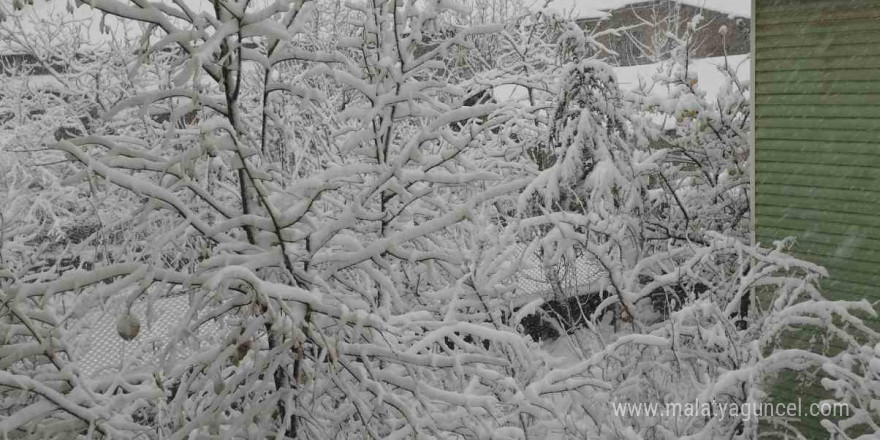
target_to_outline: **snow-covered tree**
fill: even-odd
[[[607,402],[712,402],[756,406],[783,372],[825,368],[839,380],[826,384],[861,408],[870,407],[871,395],[865,389],[856,357],[868,363],[873,350],[860,345],[879,336],[857,317],[875,313],[867,302],[834,302],[825,300],[818,283],[825,270],[784,254],[789,243],[779,243],[769,250],[749,244],[749,84],[736,78],[736,65],[722,66],[728,80],[710,101],[695,75],[688,52],[687,31],[670,59],[652,79],[669,93],[656,95],[645,89],[629,94],[619,92],[613,70],[595,60],[573,61],[562,70],[548,130],[532,147],[537,176],[520,196],[519,204],[533,237],[538,237],[548,267],[576,260],[579,255],[591,256],[605,271],[604,300],[598,307],[578,310],[591,329],[568,336],[570,350],[584,357],[578,375],[588,370],[608,381],[594,407],[585,406],[582,430],[610,438],[755,438],[758,428],[757,417],[722,417],[716,412],[683,417],[631,416],[621,419],[608,411]],[[843,351],[791,348],[791,334],[807,327],[844,347]],[[793,425],[767,418],[769,429],[791,435]],[[866,409],[841,425],[865,424]],[[606,309],[614,310],[615,318],[602,318]]]
[[[501,320],[498,305],[516,268],[508,247],[516,235],[486,222],[496,200],[513,197],[528,181],[512,173],[495,129],[512,120],[517,106],[494,104],[463,105],[465,90],[443,78],[460,67],[446,62],[448,54],[471,47],[473,38],[502,29],[498,25],[458,26],[452,18],[466,11],[447,3],[373,2],[338,5],[333,35],[316,18],[322,4],[304,3],[213,2],[204,6],[95,0],[84,3],[110,15],[145,24],[146,31],[127,67],[130,77],[150,79],[136,84],[136,93],[102,114],[114,131],[56,142],[51,147],[81,166],[65,177],[66,184],[95,191],[96,197],[126,200],[112,207],[116,223],[104,226],[106,252],[76,269],[57,274],[10,271],[4,275],[4,348],[16,353],[0,380],[9,397],[1,431],[53,438],[88,432],[124,437],[136,435],[184,437],[194,433],[226,436],[404,436],[493,435],[506,429],[523,429],[519,405],[525,380],[516,374],[539,365],[523,338]],[[117,369],[92,378],[79,369],[75,354],[86,341],[83,327],[91,309],[119,307],[118,334],[138,347]],[[150,306],[179,293],[189,295],[190,308],[168,343],[139,337],[156,316],[140,317],[128,310],[145,301]]]
[[[82,0],[86,7],[140,26],[143,36],[119,52],[116,72],[90,88],[106,104],[99,122],[81,127],[84,136],[45,140],[50,129],[33,122],[24,146],[48,145],[39,157],[59,162],[45,173],[50,186],[32,186],[33,177],[3,181],[4,204],[0,244],[0,433],[11,437],[218,438],[754,438],[757,419],[690,416],[680,419],[615,414],[612,402],[760,402],[768,381],[783,371],[824,367],[838,396],[864,409],[850,424],[868,424],[875,353],[862,342],[877,337],[854,313],[873,313],[869,304],[825,301],[817,283],[824,269],[785,254],[785,241],[768,250],[750,244],[748,234],[748,87],[733,76],[712,102],[706,99],[682,49],[655,79],[672,92],[661,98],[622,92],[595,39],[573,24],[512,8],[496,16],[449,1],[212,1]],[[549,269],[588,257],[602,267],[603,281],[579,329],[559,337],[568,355],[559,357],[523,334],[521,323],[541,302],[514,307],[525,249]],[[99,217],[101,226],[80,243],[51,248],[56,255],[80,255],[75,268],[59,269],[21,262],[47,258],[20,236],[30,218],[51,218],[61,199],[70,206],[65,218]],[[129,344],[121,364],[97,374],[83,370],[79,354],[90,345],[89,327],[100,310],[114,311],[115,331]],[[786,334],[800,326],[817,327],[850,345],[840,353],[785,349]],[[187,310],[165,340],[153,333],[164,300],[186,297]],[[658,112],[675,120],[675,135],[655,124]],[[33,166],[16,164],[12,175],[34,175]],[[503,98],[498,89],[525,94]]]

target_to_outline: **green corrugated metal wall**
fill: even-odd
[[[755,14],[755,111],[756,239],[768,245],[775,239],[793,235],[798,237],[795,253],[828,269],[832,277],[822,285],[833,298],[880,300],[880,0],[757,0]]]
[[[880,0],[754,0],[755,158],[755,239],[766,245],[777,239],[795,235],[798,240],[793,252],[798,256],[826,267],[831,277],[822,283],[826,296],[837,299],[862,299],[880,302]],[[793,375],[785,375],[770,390],[771,400],[791,403],[801,396],[807,401],[816,401],[822,394],[821,387],[801,388]],[[828,438],[816,419],[805,419],[795,423],[808,438]],[[809,337],[809,332],[796,336],[796,340]]]

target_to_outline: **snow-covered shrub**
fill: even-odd
[[[145,23],[146,32],[127,66],[133,92],[101,115],[114,130],[56,142],[50,147],[70,159],[77,171],[65,181],[72,188],[126,203],[96,207],[125,225],[123,236],[106,244],[116,258],[93,258],[80,269],[26,276],[17,270],[3,287],[3,349],[14,353],[0,377],[8,416],[0,420],[0,433],[64,439],[75,433],[122,437],[341,437],[506,437],[532,429],[520,407],[547,419],[553,405],[539,396],[523,402],[524,386],[548,370],[541,354],[505,322],[502,303],[514,288],[516,227],[494,225],[495,201],[511,201],[530,179],[516,174],[519,156],[506,157],[504,125],[529,110],[519,103],[464,105],[468,91],[457,82],[503,84],[508,74],[495,70],[477,77],[449,63],[449,54],[472,46],[476,38],[504,30],[504,25],[459,25],[455,18],[466,11],[447,3],[377,2],[338,5],[332,24],[321,20],[329,3],[216,2],[196,12],[183,3],[167,4],[85,1],[105,13]],[[123,309],[116,321],[119,338],[131,339],[119,368],[94,377],[82,369],[77,354],[87,342],[85,323],[92,310]],[[189,308],[168,341],[143,337],[158,317],[135,318],[131,306],[144,303],[149,311],[169,295],[189,295]]]
[[[735,66],[722,66],[728,80],[710,101],[690,67],[686,36],[674,55],[654,77],[655,86],[666,88],[667,94],[620,94],[612,70],[595,61],[575,61],[563,67],[549,129],[532,146],[535,178],[519,198],[524,235],[535,240],[548,265],[564,263],[586,253],[605,269],[604,303],[583,313],[593,319],[588,329],[566,338],[569,352],[584,360],[570,371],[603,378],[605,389],[585,391],[595,404],[581,407],[588,417],[571,416],[581,422],[577,429],[604,438],[754,438],[758,431],[758,417],[720,415],[720,408],[756,406],[767,399],[767,391],[784,372],[823,368],[838,380],[826,380],[843,401],[857,401],[865,410],[842,425],[863,424],[872,398],[859,375],[871,369],[857,366],[856,355],[866,366],[873,349],[859,345],[878,336],[856,316],[875,314],[867,302],[827,301],[817,285],[825,270],[787,255],[784,241],[769,250],[749,244],[749,84],[736,79]],[[697,401],[717,405],[712,413],[673,417],[613,414],[611,403],[632,402],[680,403]],[[828,338],[843,342],[843,352],[791,349],[789,334],[806,325]],[[793,434],[792,425],[767,416],[762,433]],[[606,308],[616,308],[619,319],[611,322],[598,319]],[[658,308],[665,297],[674,302]]]
[[[867,401],[869,386],[854,388],[874,352],[865,349],[829,354],[778,348],[794,326],[816,326],[839,338],[854,329],[874,338],[852,311],[869,312],[868,303],[825,302],[816,286],[823,269],[785,255],[784,244],[765,250],[748,244],[747,85],[732,81],[713,102],[706,101],[688,72],[686,53],[674,58],[661,81],[672,90],[669,100],[632,100],[618,89],[613,70],[595,58],[595,41],[571,23],[543,25],[540,17],[486,24],[454,2],[208,2],[201,10],[187,2],[82,0],[102,12],[142,23],[146,32],[125,68],[132,95],[122,94],[103,115],[107,127],[50,145],[72,163],[63,163],[64,188],[106,201],[89,208],[110,219],[119,232],[101,240],[103,250],[76,270],[30,272],[16,261],[0,272],[0,433],[11,437],[218,438],[754,438],[758,422],[696,415],[678,419],[615,415],[611,403],[694,400],[745,403],[760,402],[766,381],[784,370],[824,366],[842,399]],[[516,330],[536,304],[513,308],[524,247],[550,267],[590,255],[605,271],[602,298],[584,321],[590,336],[572,335],[568,357],[552,355]],[[87,343],[89,311],[123,309],[114,321],[120,337],[131,340],[119,368],[95,376],[82,370],[77,354]],[[188,308],[167,341],[146,336],[157,316],[134,317],[134,304],[150,309],[169,295],[187,295]],[[528,99],[467,102],[475,93],[510,85],[524,88]],[[658,130],[647,113],[660,111],[678,120],[675,137]],[[658,291],[675,300],[658,312]],[[652,140],[665,135],[668,148],[653,148]]]

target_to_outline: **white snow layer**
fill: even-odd
[[[726,63],[736,74],[737,79],[746,85],[751,79],[751,61],[748,54],[698,59],[694,59],[688,69],[690,77],[696,77],[695,89],[706,94],[706,100],[712,103],[716,94],[726,82],[725,76],[722,70]],[[662,71],[663,63],[641,65],[614,68],[621,90],[634,92],[640,88],[640,84],[644,84],[651,97],[664,98],[669,94],[669,87],[662,85],[653,77]],[[673,129],[677,121],[657,116],[655,122],[664,124],[665,129]]]

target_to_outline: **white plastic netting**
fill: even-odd
[[[131,308],[131,313],[140,321],[141,326],[137,336],[128,342],[117,333],[117,319],[124,311],[124,304],[113,304],[92,313],[86,318],[90,324],[85,343],[76,357],[78,366],[86,375],[95,376],[108,372],[117,371],[124,365],[148,363],[156,364],[170,341],[172,333],[188,313],[190,301],[189,294],[184,293],[162,297],[154,301],[150,311],[146,300],[136,301]],[[565,263],[547,267],[538,254],[523,255],[525,269],[521,270],[517,277],[517,297],[532,298],[544,297],[549,299],[554,293],[554,277],[567,294],[577,294],[586,289],[601,278],[604,271],[594,259],[583,255]],[[206,333],[216,333],[219,325],[210,321],[201,330]],[[186,347],[177,347],[174,356],[185,356],[188,352]],[[522,252],[527,252],[523,245]]]

